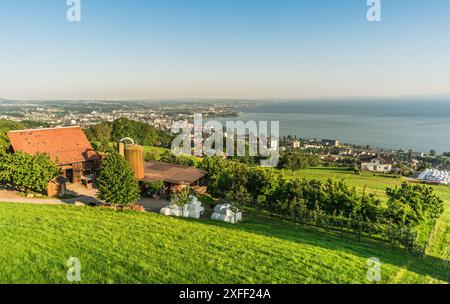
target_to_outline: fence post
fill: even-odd
[[[361,242],[362,224],[360,220],[358,223],[358,242]]]

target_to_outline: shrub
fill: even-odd
[[[146,197],[151,197],[159,192],[164,186],[164,182],[162,181],[155,181],[153,182],[145,182],[144,185],[146,189],[145,194]]]
[[[140,192],[138,182],[135,178],[134,172],[124,157],[113,151],[103,163],[101,168],[99,177],[97,178],[98,188],[98,198],[112,204],[130,205],[136,203],[140,197]]]
[[[50,160],[49,156],[45,154],[32,155],[20,152],[14,154],[0,153],[0,183],[7,184],[20,191],[32,191],[41,193],[45,193],[48,187],[48,183],[60,173],[60,170],[54,162]]]

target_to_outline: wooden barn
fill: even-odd
[[[12,153],[19,151],[30,154],[45,153],[62,168],[62,176],[72,183],[81,183],[82,179],[87,176],[92,176],[96,174],[100,164],[101,159],[99,154],[93,149],[89,141],[83,131],[80,127],[63,127],[59,128],[54,128],[29,130],[11,131],[7,134],[11,144]]]

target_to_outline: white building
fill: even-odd
[[[393,162],[390,160],[385,159],[381,157],[377,156],[367,161],[361,162],[361,170],[368,171],[372,172],[387,173],[391,172],[393,167]]]

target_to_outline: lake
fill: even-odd
[[[276,120],[280,121],[280,135],[296,135],[303,138],[317,138],[338,139],[342,142],[364,145],[369,145],[373,147],[400,149],[413,149],[414,151],[427,152],[433,149],[439,152],[450,151],[450,99],[433,99],[429,100],[336,100],[265,102],[254,108],[242,110],[238,119],[245,121],[252,120],[259,121],[263,120],[267,121]],[[225,120],[236,120],[236,118],[226,118]]]

